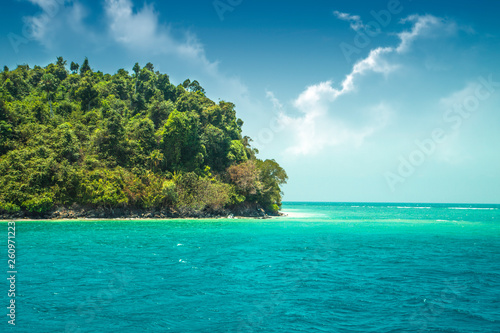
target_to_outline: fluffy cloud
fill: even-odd
[[[86,27],[83,27],[82,21],[87,14],[83,6],[77,1],[72,2],[63,0],[27,0],[32,4],[39,7],[42,11],[36,15],[23,17],[24,23],[23,32],[23,36],[30,40],[36,40],[48,49],[53,49],[56,44],[66,43],[67,38],[60,38],[69,31],[72,33],[78,32],[83,33],[87,32],[89,37],[91,36]]]
[[[413,25],[411,29],[397,34],[400,41],[397,46],[389,47],[379,47],[371,50],[367,57],[354,64],[351,71],[340,84],[339,88],[334,87],[332,81],[323,82],[307,87],[296,99],[293,104],[303,115],[296,117],[291,117],[282,112],[280,121],[295,135],[295,144],[288,148],[287,152],[298,155],[314,154],[320,151],[325,147],[349,143],[359,145],[370,135],[383,128],[389,120],[391,112],[387,104],[381,103],[369,111],[365,118],[369,119],[369,123],[356,127],[348,125],[346,121],[334,114],[330,109],[338,98],[356,89],[356,78],[371,73],[378,73],[386,75],[397,69],[399,65],[391,63],[388,56],[392,54],[400,54],[408,51],[411,45],[417,38],[430,34],[435,31],[446,27],[448,31],[454,29],[453,25],[440,18],[429,15],[413,15],[401,21],[401,23],[411,22]],[[339,18],[362,24],[360,18],[345,13],[335,12]]]
[[[389,106],[385,103],[381,102],[380,104],[365,111],[368,124],[353,128],[342,119],[329,116],[325,109],[315,113],[308,112],[302,117],[292,117],[282,114],[280,120],[285,127],[293,130],[296,144],[286,149],[286,153],[294,155],[306,155],[318,153],[326,147],[340,145],[360,146],[366,138],[381,129],[385,127],[389,120],[392,112]]]
[[[110,34],[114,40],[131,50],[140,50],[140,52],[151,52],[154,54],[161,54],[174,55],[202,65],[208,71],[214,73],[217,71],[217,63],[209,61],[206,56],[202,45],[195,36],[187,31],[184,32],[184,38],[179,40],[174,38],[171,33],[170,28],[159,23],[158,15],[155,11],[153,6],[145,4],[143,8],[134,13],[133,10],[133,3],[129,0],[106,0],[105,5],[105,11],[109,21],[109,30]]]

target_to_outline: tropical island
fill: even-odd
[[[256,157],[259,151],[251,146],[251,138],[242,135],[243,121],[236,117],[235,104],[225,101],[215,102],[206,97],[205,91],[197,81],[186,80],[178,86],[171,83],[168,75],[154,70],[153,64],[147,63],[143,68],[136,62],[132,73],[120,68],[114,75],[92,70],[86,57],[81,65],[71,62],[68,70],[67,61],[58,56],[57,61],[44,67],[20,65],[13,71],[5,66],[0,75],[0,218],[43,218],[212,217],[229,215],[254,216],[277,215],[281,206],[282,192],[280,186],[288,181],[286,173],[275,160],[261,160]]]

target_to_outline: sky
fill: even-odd
[[[283,188],[285,201],[384,202],[500,203],[500,22],[497,18],[500,6],[497,1],[433,0],[270,1],[254,0],[211,0],[186,2],[161,0],[7,0],[2,2],[0,14],[0,65],[12,68],[22,64],[45,66],[60,57],[80,64],[87,56],[93,69],[113,74],[120,68],[131,70],[136,61],[142,66],[151,61],[158,71],[168,74],[175,85],[187,79],[198,80],[213,101],[226,100],[236,104],[237,116],[244,120],[243,134],[250,136],[262,159],[273,158],[288,172],[289,180]]]

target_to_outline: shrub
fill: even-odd
[[[20,207],[15,204],[8,202],[6,202],[0,201],[0,212],[13,213],[20,211]]]
[[[171,205],[176,202],[177,198],[177,194],[175,190],[175,185],[174,181],[170,180],[166,180],[152,173],[148,173],[145,180],[147,182],[145,186],[143,194],[141,198],[143,207],[148,208],[159,208]]]
[[[35,196],[23,202],[22,205],[26,210],[30,212],[43,213],[48,211],[52,208],[53,204],[53,201],[52,194],[46,193],[43,194],[38,196]]]
[[[85,195],[84,202],[103,207],[115,207],[125,205],[128,203],[128,199],[124,191],[124,182],[119,170],[110,171],[105,169],[97,169],[89,174],[84,178],[82,186],[85,190]]]
[[[231,194],[232,190],[232,186],[218,181],[214,178],[204,177],[200,177],[192,172],[182,174],[175,174],[173,179],[175,183],[178,196],[177,206],[180,208],[185,208],[196,211],[201,211],[207,208],[214,210],[220,210],[230,203],[232,198]]]
[[[248,159],[248,161],[235,165],[230,166],[227,170],[232,183],[234,183],[239,192],[245,196],[258,194],[256,193],[262,189],[262,185],[259,179],[259,172],[256,166],[254,161]]]

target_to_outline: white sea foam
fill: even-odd
[[[424,207],[408,206],[398,206],[395,208],[402,209],[429,209],[433,207]]]
[[[460,210],[496,210],[499,208],[488,208],[472,207],[450,207],[447,209]]]
[[[289,209],[291,210],[283,210],[282,212],[286,217],[297,218],[308,218],[321,216],[325,216],[324,214],[312,213],[301,212],[300,210],[293,210]]]

